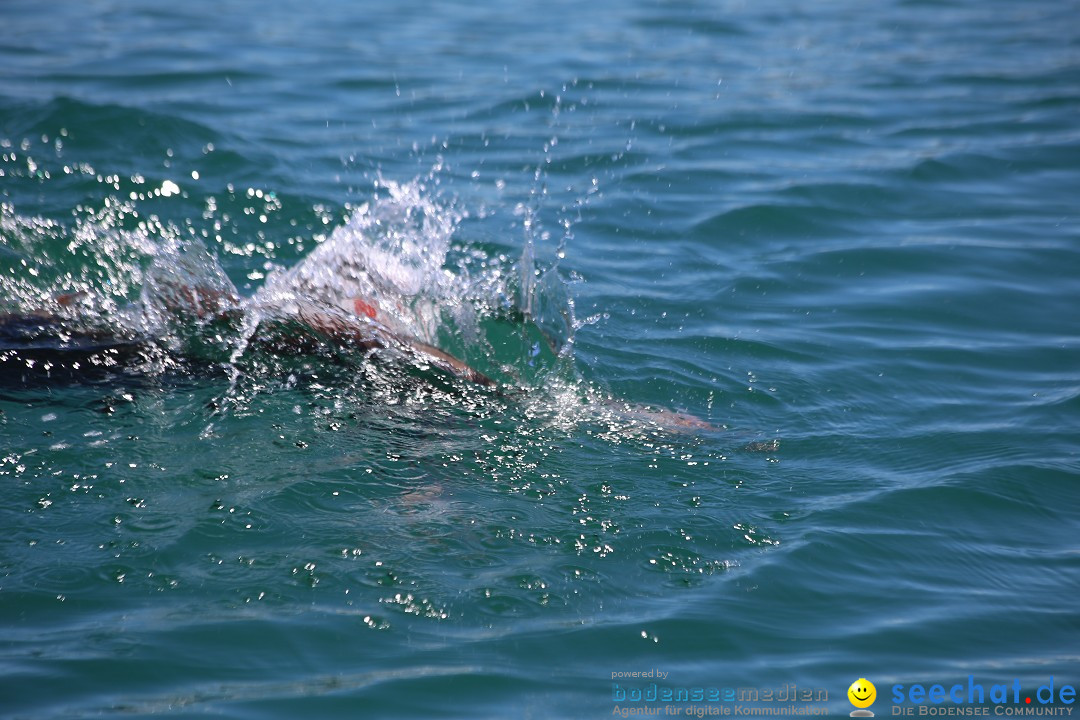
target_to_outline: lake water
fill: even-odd
[[[6,0],[0,7],[0,310],[27,312],[77,290],[97,322],[120,324],[140,298],[188,265],[251,296],[325,242],[372,243],[438,316],[434,339],[513,387],[493,392],[408,362],[344,352],[298,357],[247,348],[248,325],[230,335],[183,323],[135,366],[73,379],[37,369],[5,372],[0,391],[0,715],[17,718],[128,717],[610,718],[615,708],[732,710],[740,702],[646,702],[649,689],[804,688],[827,695],[797,706],[847,715],[849,684],[862,677],[877,685],[876,715],[891,715],[895,685],[1020,684],[1016,710],[1043,685],[1080,682],[1080,6],[1072,0],[820,2],[421,2],[191,3]],[[486,312],[531,303],[535,323],[492,323]],[[713,428],[671,427],[669,409],[706,420]]]

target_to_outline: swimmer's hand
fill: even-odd
[[[618,416],[627,420],[646,423],[666,432],[685,433],[716,432],[726,429],[722,426],[717,426],[707,421],[688,413],[613,400],[608,403]]]

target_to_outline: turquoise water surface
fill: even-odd
[[[89,371],[61,352],[5,345],[0,398],[0,716],[18,718],[128,717],[601,718],[621,709],[851,712],[847,688],[860,677],[877,685],[876,716],[912,707],[911,685],[1018,685],[1018,695],[985,710],[1045,709],[1037,690],[1080,683],[1080,4],[1069,1],[588,2],[201,3],[4,1],[0,18],[0,313],[63,312],[70,321],[158,338],[121,365]],[[500,389],[476,386],[409,358],[328,345],[268,352],[261,341],[299,332],[273,309],[250,310],[232,326],[161,311],[177,282],[214,283],[259,298],[315,248],[330,248],[308,265],[331,279],[351,257],[398,283],[411,310],[430,312],[427,338],[500,381]],[[815,696],[803,703],[725,700],[724,688],[790,688]],[[718,689],[713,701],[634,701],[652,687]],[[80,300],[62,311],[54,296],[74,291]]]

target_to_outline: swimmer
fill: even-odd
[[[82,326],[61,314],[44,309],[29,313],[0,315],[0,366],[22,365],[26,369],[34,369],[36,354],[53,367],[72,370],[115,367],[151,344],[155,338],[117,328]],[[391,330],[380,318],[376,300],[365,297],[347,298],[345,304],[354,308],[351,316],[333,312],[333,308],[300,296],[292,298],[293,315],[307,331],[342,348],[364,352],[379,349],[391,349],[479,385],[492,386],[494,381],[454,356],[416,338]],[[248,307],[261,305],[258,295],[243,299],[233,293],[198,287],[175,287],[165,306],[178,316],[189,316],[206,323],[239,321]],[[307,338],[297,336],[273,342],[274,348],[285,351],[301,351]],[[63,309],[74,307],[82,294],[72,293],[55,297],[55,305]]]
[[[285,354],[305,354],[329,345],[351,352],[364,353],[387,350],[478,385],[503,390],[490,377],[419,336],[434,337],[431,327],[436,323],[437,306],[414,302],[418,288],[404,289],[355,257],[334,263],[334,274],[327,273],[328,264],[319,256],[326,246],[320,246],[294,268],[270,280],[251,297],[241,297],[222,274],[215,287],[178,280],[171,271],[153,279],[152,300],[142,300],[119,312],[122,317],[137,317],[151,306],[170,323],[181,326],[240,327],[248,315],[289,323],[288,331],[263,334],[256,342],[265,349]],[[29,313],[0,315],[0,375],[26,380],[84,379],[111,374],[146,356],[146,351],[163,339],[139,328],[146,323],[117,321],[107,326],[90,322],[79,314],[80,306],[89,299],[82,292],[56,296],[48,307]],[[600,401],[614,415],[674,432],[714,431],[720,429],[694,415],[611,400]],[[554,343],[541,332],[542,341],[557,355]],[[528,323],[528,314],[519,311],[517,319]]]

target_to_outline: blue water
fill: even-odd
[[[420,292],[453,314],[437,340],[523,392],[491,393],[423,369],[362,356],[269,356],[196,324],[171,328],[168,343],[132,367],[79,379],[5,374],[0,394],[0,712],[4,717],[611,717],[621,688],[650,683],[611,674],[662,669],[669,687],[824,688],[829,699],[813,707],[848,714],[847,686],[860,677],[877,684],[876,715],[890,715],[893,685],[1020,682],[1024,693],[1080,681],[1080,511],[1077,504],[1080,444],[1080,4],[1063,1],[714,2],[289,3],[5,2],[0,7],[0,312],[27,312],[75,289],[89,293],[88,313],[109,324],[179,257],[209,258],[245,297],[322,244],[361,225],[444,265]],[[470,314],[524,293],[527,276],[537,277],[538,322],[566,343],[561,359],[544,358],[528,326],[511,329],[506,359],[475,335]],[[672,409],[706,420],[713,429],[658,427]],[[180,350],[193,332],[204,346],[192,361]]]

